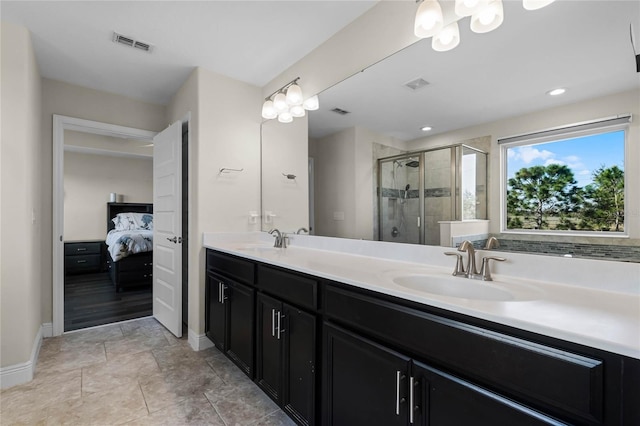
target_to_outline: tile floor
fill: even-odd
[[[72,333],[43,340],[34,380],[29,383],[4,390],[0,393],[0,425],[7,425],[173,425],[291,425],[295,425],[265,394],[230,361],[215,348],[197,352],[191,349],[185,338],[177,339],[151,317]]]

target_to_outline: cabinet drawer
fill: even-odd
[[[100,269],[100,261],[101,257],[100,254],[87,254],[85,255],[69,256],[65,256],[65,269],[67,273],[80,272],[92,270],[96,270],[96,271]]]
[[[65,256],[76,255],[99,254],[101,253],[101,248],[102,242],[79,242],[75,243],[64,243],[64,252]]]
[[[281,270],[261,265],[258,265],[257,286],[271,294],[277,296],[286,301],[306,308],[317,309],[317,281],[311,278]]]
[[[119,283],[122,285],[130,283],[139,283],[140,285],[148,283],[151,283],[152,275],[151,271],[138,270],[140,271],[121,271],[119,274]]]
[[[119,266],[119,271],[141,271],[148,274],[151,273],[153,265],[153,258],[152,253],[143,253],[141,254],[131,255],[127,257],[118,262],[113,262]]]
[[[325,310],[328,317],[409,351],[422,360],[442,366],[466,377],[517,398],[563,415],[599,423],[603,416],[603,380],[604,366],[601,360],[590,358],[422,312],[411,308],[328,285],[326,289]]]
[[[255,264],[251,261],[224,254],[207,249],[206,256],[206,267],[208,271],[214,271],[222,274],[228,277],[244,283],[253,285],[255,278]]]

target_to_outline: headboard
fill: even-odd
[[[111,203],[110,201],[107,205],[107,232],[108,232],[116,227],[112,220],[117,214],[122,213],[128,212],[143,213],[153,213],[153,203]]]

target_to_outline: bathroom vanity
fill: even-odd
[[[404,271],[439,274],[441,268],[294,246],[282,250],[271,247],[265,242],[242,242],[204,236],[207,251],[206,306],[206,331],[211,340],[298,424],[349,425],[573,424],[604,425],[640,424],[640,367],[637,317],[632,305],[640,300],[604,292],[600,295],[601,312],[589,312],[585,305],[558,307],[559,296],[567,290],[560,288],[551,296],[552,286],[541,283],[540,292],[515,300],[472,300],[434,295],[425,296],[411,290],[382,284]],[[579,337],[582,317],[592,316],[601,326],[588,337]],[[550,318],[522,322],[517,315],[531,316],[535,311],[530,304]],[[629,302],[631,316],[622,318],[614,305]],[[608,323],[602,321],[609,309],[612,317]],[[565,312],[559,316],[553,309]]]

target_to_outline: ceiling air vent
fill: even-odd
[[[128,37],[118,33],[114,32],[113,35],[113,42],[128,46],[137,49],[150,53],[153,49],[153,45],[133,39],[132,37]]]
[[[404,84],[404,86],[414,91],[420,89],[429,85],[429,82],[421,78],[417,78]]]
[[[349,114],[351,112],[338,108],[333,108],[331,111],[338,114],[343,115]]]

